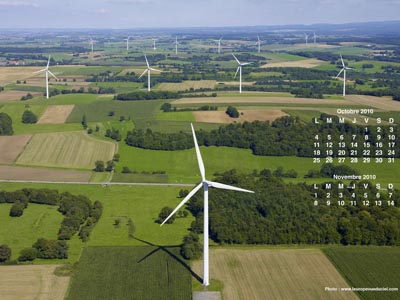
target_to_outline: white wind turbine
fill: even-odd
[[[260,53],[261,49],[261,41],[258,35],[257,34],[258,42],[257,40],[258,49],[258,53]]]
[[[306,45],[308,45],[308,40],[309,36],[306,34],[304,34],[305,38]]]
[[[90,39],[89,43],[91,46],[91,51],[93,54],[94,50],[94,45],[95,41],[90,37]]]
[[[155,52],[156,48],[156,39],[153,39],[153,49]]]
[[[49,99],[49,88],[48,84],[49,80],[49,74],[55,78],[57,81],[58,79],[49,69],[50,59],[50,55],[48,61],[46,68],[43,69],[39,71],[33,73],[35,74],[39,74],[43,72],[45,72],[46,84],[46,98]]]
[[[316,44],[317,36],[315,32],[313,34],[314,46]]]
[[[335,78],[336,80],[339,77],[342,72],[343,72],[343,96],[347,95],[346,94],[346,71],[349,70],[354,70],[354,68],[350,68],[346,66],[343,60],[342,55],[340,55],[341,60],[342,64],[342,68],[338,74]]]
[[[178,52],[178,43],[179,45],[178,40],[176,35],[176,38],[173,44],[175,45],[175,53],[177,56]]]
[[[129,49],[129,39],[132,37],[129,36],[125,39],[123,40],[126,41],[126,50],[128,53]]]
[[[221,52],[221,46],[222,36],[218,41],[218,54],[222,53]]]
[[[203,286],[209,286],[209,255],[208,251],[209,233],[209,222],[208,199],[208,191],[209,187],[212,187],[221,189],[239,191],[243,192],[254,193],[253,191],[248,190],[240,188],[206,180],[205,175],[205,169],[197,141],[194,129],[192,123],[191,126],[194,142],[197,158],[199,168],[202,179],[202,182],[197,185],[179,204],[167,218],[163,222],[161,226],[167,222],[199,189],[203,186],[204,192],[204,211],[203,215],[204,219],[203,236]]]
[[[140,76],[138,79],[140,79],[147,71],[148,75],[148,91],[152,90],[151,89],[150,85],[151,77],[151,71],[156,71],[161,72],[161,71],[150,67],[150,66],[147,59],[146,55],[144,55],[145,57],[146,62],[147,66],[147,67],[144,71]]]
[[[233,53],[232,52],[233,57],[234,57],[238,64],[238,67],[236,72],[234,78],[236,78],[238,71],[239,73],[239,77],[240,83],[239,90],[241,94],[242,92],[242,67],[246,65],[253,64],[251,63],[241,63]]]

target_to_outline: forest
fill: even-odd
[[[391,204],[387,205],[388,195],[382,195],[382,206],[364,206],[361,202],[364,192],[371,196],[377,192],[375,186],[365,181],[356,183],[355,189],[346,188],[343,192],[345,194],[343,199],[348,203],[350,199],[357,201],[358,205],[339,205],[334,199],[330,206],[323,204],[315,205],[312,187],[305,184],[289,184],[272,175],[270,170],[263,170],[259,173],[250,175],[238,174],[234,169],[219,175],[215,181],[254,190],[255,194],[242,193],[212,189],[210,196],[210,237],[218,243],[235,244],[322,244],[365,245],[400,245],[400,209],[396,206],[400,199],[400,194],[399,190],[394,190]],[[199,193],[189,201],[187,208],[197,219],[192,223],[191,230],[195,233],[202,233],[203,223],[203,195]],[[318,200],[325,199],[326,194],[322,194]],[[337,189],[333,189],[332,193],[338,193]],[[368,184],[367,190],[363,184]],[[352,193],[357,195],[354,199]]]

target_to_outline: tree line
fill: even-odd
[[[13,135],[14,131],[13,133],[12,121],[11,117],[7,114],[3,112],[0,112],[0,135]]]

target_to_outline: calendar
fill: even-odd
[[[368,108],[369,109],[337,109],[337,115],[323,114],[313,119],[314,128],[313,137],[313,164],[323,165],[324,173],[330,176],[323,181],[312,183],[312,193],[315,199],[313,205],[364,206],[398,206],[394,200],[396,191],[399,187],[394,171],[398,167],[395,160],[399,157],[398,132],[397,118],[380,113]]]

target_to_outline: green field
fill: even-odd
[[[179,254],[179,248],[171,247],[145,246],[141,247],[89,247],[85,249],[73,275],[67,300],[89,300],[108,299],[129,300],[133,299],[148,300],[186,300],[192,298],[191,279],[191,274],[186,263]]]
[[[34,135],[18,159],[16,164],[25,165],[68,168],[85,169],[93,169],[97,160],[107,161],[112,159],[115,151],[115,144],[111,142],[102,141],[89,136],[82,132],[66,132],[64,133],[54,133],[38,134]]]
[[[160,111],[157,116],[158,121],[159,120],[172,121],[178,121],[195,122],[195,118],[193,114],[194,113],[190,111],[176,112],[164,112]]]
[[[352,287],[359,288],[373,288],[377,287],[384,288],[400,288],[400,277],[398,276],[400,267],[400,249],[399,247],[353,246],[346,247],[328,248],[323,250],[327,256]],[[357,293],[362,299],[369,300],[381,300],[379,299],[392,300],[399,299],[400,295],[399,291],[388,292],[377,292],[365,291]]]
[[[0,240],[2,244],[7,244],[12,250],[12,259],[17,259],[21,250],[24,248],[29,248],[35,243],[37,239],[42,237],[48,239],[57,239],[57,235],[59,227],[63,218],[62,214],[57,211],[57,207],[55,206],[44,205],[29,203],[28,207],[24,210],[22,217],[10,217],[9,212],[12,204],[0,204]]]

